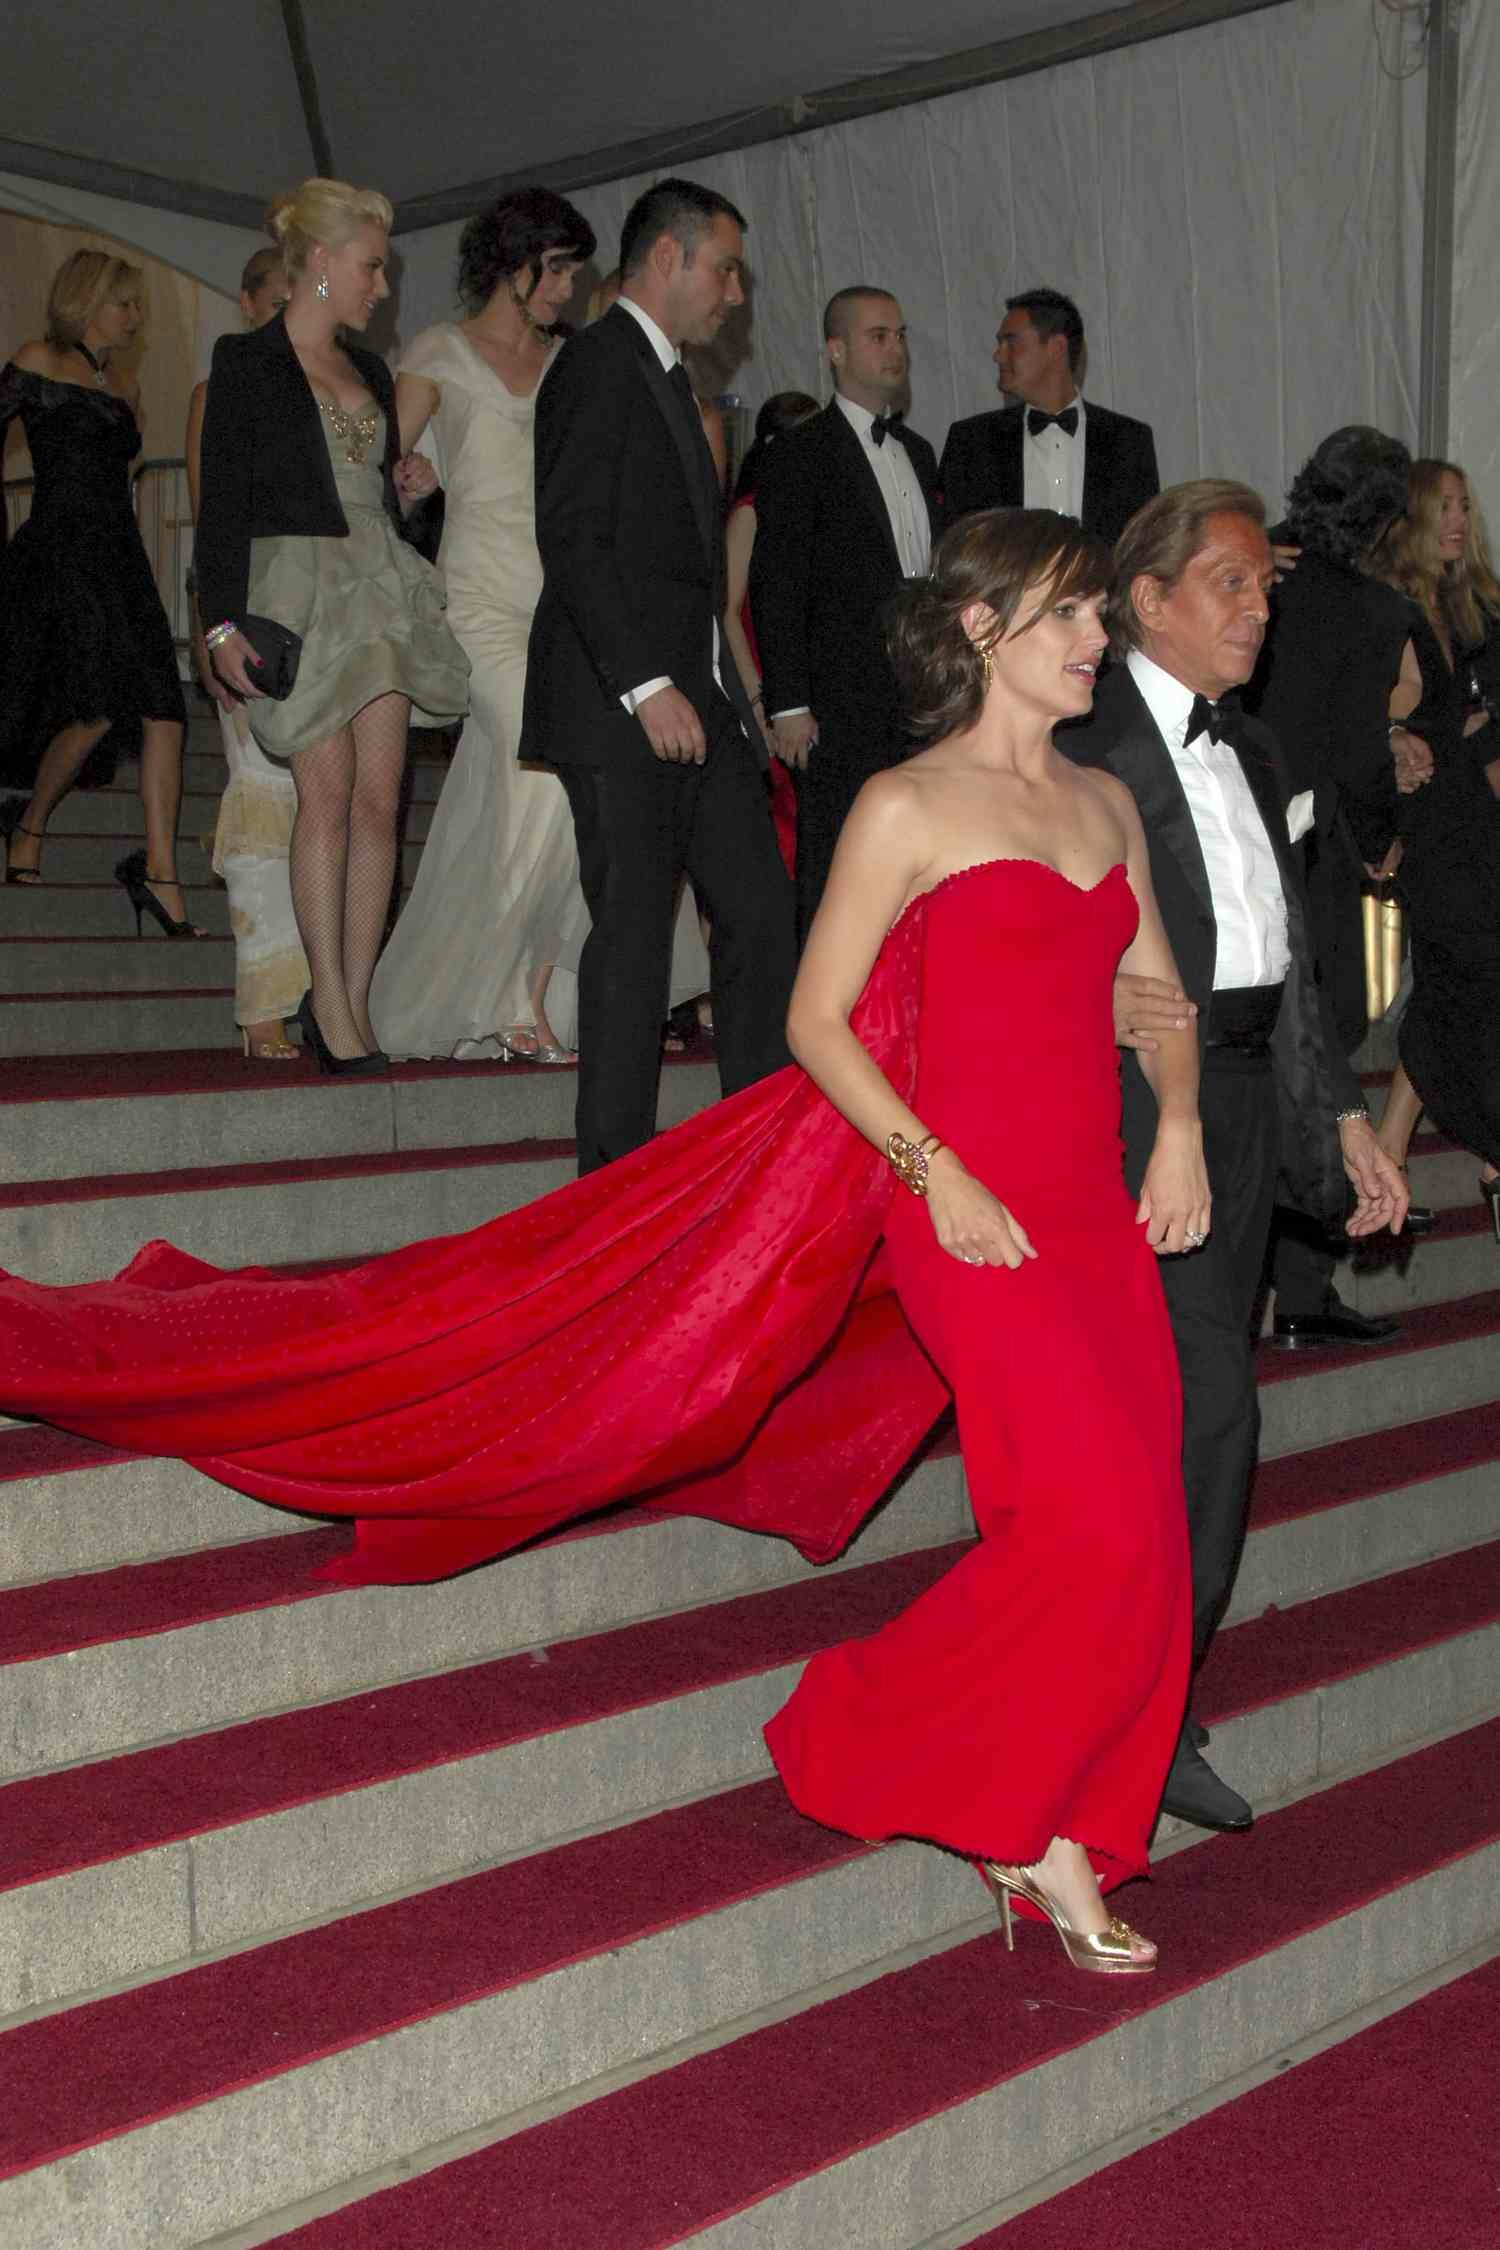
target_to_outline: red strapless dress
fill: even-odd
[[[1034,861],[995,861],[953,877],[909,908],[890,934],[852,1022],[860,1038],[921,1117],[1015,1208],[1041,1253],[1019,1273],[967,1268],[937,1250],[927,1213],[800,1071],[791,1068],[516,1214],[327,1275],[225,1272],[153,1243],[112,1282],[57,1288],[0,1276],[0,1408],[141,1451],[179,1455],[259,1499],[357,1522],[352,1552],[328,1574],[350,1582],[437,1579],[620,1499],[786,1536],[815,1561],[839,1552],[954,1396],[983,1544],[883,1634],[816,1661],[769,1737],[797,1804],[859,1835],[913,1834],[1009,1860],[1035,1860],[1053,1832],[1096,1846],[1106,1878],[1138,1866],[1186,1693],[1188,1591],[1175,1364],[1156,1271],[1122,1186],[1109,986],[1135,914],[1121,869],[1086,894]]]
[[[939,1249],[925,1206],[899,1193],[885,1221],[890,1270],[904,1312],[956,1399],[962,1455],[981,1543],[880,1633],[816,1657],[766,1735],[794,1803],[820,1822],[872,1839],[913,1835],[1007,1863],[1034,1863],[1055,1834],[1084,1843],[1106,1885],[1140,1870],[1183,1711],[1189,1668],[1190,1606],[1177,1366],[1156,1263],[1123,1184],[1110,984],[1137,917],[1123,866],[1086,892],[1036,861],[994,861],[947,879],[922,901],[925,936],[915,1111],[1016,1214],[1039,1254],[1017,1271],[966,1266]]]

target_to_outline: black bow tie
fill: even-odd
[[[1029,408],[1026,416],[1027,431],[1035,437],[1050,426],[1056,425],[1070,438],[1076,434],[1079,419],[1077,406],[1073,404],[1054,415],[1036,407]]]
[[[883,446],[888,434],[893,435],[901,442],[905,443],[905,432],[901,425],[903,419],[898,412],[874,415],[871,426],[871,443],[878,448]]]
[[[1184,747],[1205,732],[1214,740],[1236,746],[1239,739],[1242,712],[1238,697],[1229,693],[1216,702],[1198,694],[1194,695],[1183,740]]]

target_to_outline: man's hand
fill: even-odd
[[[1390,746],[1395,765],[1397,793],[1412,794],[1431,780],[1434,770],[1434,757],[1430,746],[1421,736],[1399,726],[1390,735]]]
[[[1357,1195],[1356,1208],[1347,1221],[1345,1230],[1352,1238],[1368,1235],[1388,1227],[1393,1235],[1400,1233],[1410,1199],[1409,1189],[1402,1171],[1379,1143],[1367,1118],[1348,1118],[1339,1123],[1339,1131],[1345,1172]]]
[[[810,712],[801,712],[774,717],[772,724],[772,748],[775,755],[792,770],[806,770],[810,751],[818,739],[817,721]]]
[[[1275,576],[1277,583],[1295,571],[1302,551],[1300,546],[1288,544],[1273,544],[1271,552],[1275,569]]]
[[[637,705],[636,713],[656,757],[668,762],[703,764],[706,757],[706,739],[703,726],[693,705],[676,687],[669,684],[657,690]]]
[[[1121,972],[1114,980],[1114,1024],[1116,1045],[1142,1052],[1156,1052],[1159,1032],[1188,1028],[1197,1015],[1196,1006],[1179,987],[1158,979]]]

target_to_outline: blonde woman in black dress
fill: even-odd
[[[145,846],[117,869],[140,919],[147,914],[170,936],[191,936],[175,864],[185,710],[171,631],[137,527],[131,497],[129,469],[143,442],[137,391],[113,363],[138,337],[143,320],[141,270],[102,250],[78,250],[62,263],[51,288],[45,337],[24,344],[0,374],[0,445],[11,419],[21,420],[33,462],[34,494],[30,516],[0,558],[0,779],[23,792],[0,807],[8,884],[40,884],[47,820],[90,763],[106,777],[116,756],[134,751],[138,735]]]

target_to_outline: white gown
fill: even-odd
[[[471,663],[471,708],[437,804],[411,896],[377,965],[369,1003],[379,1045],[390,1055],[479,1059],[499,1055],[501,1034],[532,1019],[527,983],[544,962],[555,964],[545,1008],[558,1038],[571,1042],[576,1016],[576,968],[590,922],[580,886],[572,816],[562,784],[552,772],[518,765],[528,635],[542,580],[534,520],[534,404],[508,390],[456,323],[443,323],[420,334],[404,357],[401,371],[423,375],[440,387],[440,403],[429,426],[431,453],[447,496],[440,560],[448,588],[448,622]],[[707,988],[707,960],[693,922],[685,959],[681,920],[672,995],[686,997]]]

